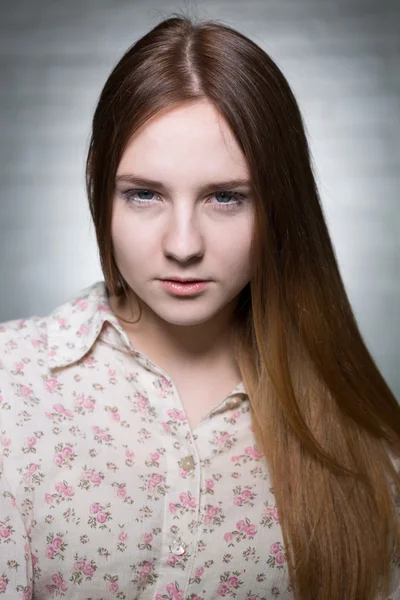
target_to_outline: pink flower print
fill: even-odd
[[[90,577],[94,574],[95,570],[91,564],[87,563],[85,563],[82,569],[82,573],[83,572],[85,576]]]
[[[170,409],[168,410],[167,411],[167,415],[172,419],[181,421],[185,421],[186,419],[186,417],[183,411],[179,411],[176,409]]]
[[[103,478],[99,473],[93,472],[89,478],[92,483],[97,484],[101,483],[103,480]]]
[[[226,433],[224,433],[217,437],[215,441],[218,446],[220,446],[224,444],[231,436],[232,438],[232,434]]]
[[[124,487],[118,487],[116,491],[117,496],[120,498],[124,498],[126,494],[126,488]]]
[[[252,493],[251,490],[247,489],[246,489],[242,491],[241,496],[247,499],[247,498],[251,498],[252,497]]]
[[[253,536],[256,534],[257,530],[256,526],[253,524],[251,524],[246,527],[245,526],[245,531],[248,536]]]
[[[73,304],[76,306],[83,312],[87,308],[88,304],[87,300],[82,299],[78,299],[73,302]]]
[[[54,557],[55,551],[54,547],[52,545],[48,545],[46,549],[46,554],[47,558],[53,559],[52,558]]]
[[[190,497],[186,492],[184,492],[179,495],[180,502],[185,506],[188,506],[192,508],[194,508],[196,505],[196,501],[194,497]]]
[[[130,459],[131,457],[132,459],[135,455],[134,452],[128,449],[125,452],[125,456]]]
[[[261,458],[262,458],[263,455],[256,450],[255,446],[249,446],[244,449],[244,453],[250,455],[257,460]]]
[[[29,584],[28,589],[27,589],[22,592],[22,595],[21,600],[31,600],[33,591],[31,584],[30,586]]]
[[[64,462],[64,458],[62,454],[60,453],[58,453],[55,458],[55,462],[57,466],[61,466]]]
[[[141,413],[146,413],[148,410],[148,403],[147,399],[143,398],[139,398],[136,403],[138,410]]]
[[[98,435],[99,434],[101,433],[101,430],[99,426],[93,426],[92,429],[94,433]]]
[[[56,573],[50,577],[52,581],[62,592],[66,592],[68,588],[67,582],[62,578],[62,576],[57,573]]]
[[[153,473],[150,477],[148,481],[147,486],[149,490],[152,490],[158,486],[163,480],[163,478],[161,474],[157,473]]]
[[[57,389],[58,381],[56,378],[48,378],[46,383],[45,384],[45,389],[51,393],[55,390]]]
[[[174,596],[174,597],[178,590],[177,589],[175,583],[170,583],[166,585],[166,589],[167,593]]]
[[[113,420],[117,422],[119,422],[121,417],[119,413],[115,411],[112,411],[111,414]]]
[[[46,493],[45,496],[45,501],[47,504],[51,504],[53,500],[52,494],[51,496],[49,493]]]
[[[77,561],[76,561],[73,566],[73,570],[74,569],[79,571],[84,569],[86,563],[85,559],[81,559]]]
[[[200,567],[196,569],[195,574],[195,578],[201,578],[204,572],[204,567]]]
[[[95,401],[93,398],[89,397],[85,399],[84,403],[84,407],[87,409],[93,409],[95,405]]]
[[[177,505],[174,503],[170,502],[169,505],[169,510],[171,514],[174,514],[177,510]]]
[[[21,385],[20,389],[22,396],[26,398],[27,397],[32,394],[32,390],[27,386],[23,385]]]
[[[55,490],[60,493],[61,492],[63,491],[64,487],[64,483],[62,482],[57,482],[55,485]]]
[[[5,592],[8,586],[8,579],[3,575],[4,576],[0,576],[0,593],[1,593]]]
[[[29,448],[33,448],[36,444],[36,438],[33,436],[29,436],[31,437],[26,438],[26,444]]]
[[[243,498],[240,496],[236,496],[233,501],[234,505],[239,506],[243,505]]]
[[[107,587],[108,591],[115,593],[118,591],[119,587],[118,583],[113,581],[109,581],[111,582],[108,582]]]
[[[184,492],[180,494],[179,497],[180,502],[184,505],[187,504],[188,500],[188,494],[185,492]]]
[[[233,576],[231,577],[230,577],[226,583],[229,588],[235,587],[238,583],[239,579],[237,577]]]
[[[233,538],[233,534],[230,532],[226,532],[224,535],[224,540],[227,542],[231,542]]]
[[[276,543],[271,544],[270,549],[270,553],[274,555],[277,554],[280,550],[280,548],[279,543],[275,542]]]
[[[37,469],[38,469],[38,465],[36,464],[31,463],[28,467],[25,474],[24,479],[25,482],[28,482],[29,480]]]
[[[62,455],[64,459],[68,459],[73,453],[72,448],[68,446],[64,446],[62,450]]]
[[[241,411],[236,411],[233,413],[233,417],[236,419],[238,419],[240,417],[241,413]]]
[[[99,512],[100,511],[100,507],[99,503],[95,502],[90,505],[90,512],[91,514],[95,514]]]
[[[236,527],[238,531],[242,531],[244,530],[246,526],[246,522],[244,520],[240,520],[236,523]]]
[[[105,523],[107,521],[107,517],[105,513],[100,511],[98,513],[97,511],[96,518],[97,522],[101,523]]]
[[[73,418],[73,413],[69,410],[65,408],[62,404],[55,404],[54,406],[53,404],[53,409],[60,414],[62,414],[70,418]]]
[[[172,554],[169,554],[167,559],[167,563],[168,565],[173,567],[179,560],[179,559],[176,555]]]
[[[225,584],[221,584],[218,586],[217,593],[220,596],[224,596],[228,593],[229,589],[227,585]]]
[[[25,365],[21,362],[19,362],[15,364],[15,369],[17,372],[18,373],[23,372],[24,366]]]
[[[75,495],[75,492],[72,486],[65,486],[62,491],[63,491],[64,495],[68,497],[71,497]]]
[[[153,565],[148,561],[145,561],[142,566],[141,568],[141,572],[145,575],[146,575],[150,574],[153,569]]]
[[[123,531],[119,533],[118,539],[119,541],[124,542],[127,540],[128,536],[126,532]]]
[[[87,325],[83,324],[77,331],[77,335],[79,336],[83,336],[87,334],[89,330],[89,327]]]
[[[279,564],[280,565],[284,564],[286,561],[285,562],[285,557],[283,552],[279,552],[276,556],[275,559],[275,563]]]
[[[205,482],[206,488],[207,490],[215,488],[214,487],[214,481],[211,479],[207,479]]]
[[[215,517],[218,513],[219,512],[217,507],[210,505],[207,508],[207,510],[204,519],[205,523],[210,524],[208,523],[212,522],[214,515]]]
[[[108,372],[108,376],[111,377],[115,377],[116,373],[116,371],[112,369],[109,369]]]
[[[60,576],[56,573],[54,573],[51,577],[52,582],[56,584],[56,585],[60,585],[60,584],[62,580]]]
[[[2,440],[2,446],[5,447],[9,447],[11,444],[11,439],[7,437],[4,437]]]
[[[161,455],[157,452],[153,452],[151,453],[150,454],[150,459],[155,462],[157,462],[159,460],[160,456]]]
[[[62,544],[62,540],[61,537],[57,536],[55,536],[52,543],[53,546],[56,550],[60,548]]]
[[[9,530],[6,526],[2,525],[4,526],[0,526],[0,538],[6,539],[7,538],[11,535]]]

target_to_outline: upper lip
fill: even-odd
[[[201,281],[206,281],[206,280],[196,277],[188,277],[182,278],[184,277],[178,277],[173,276],[169,277],[163,278],[163,280],[167,280],[174,281],[182,282]]]

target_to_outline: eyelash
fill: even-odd
[[[215,194],[221,193],[231,195],[236,197],[236,201],[233,203],[217,204],[218,207],[220,206],[224,208],[217,208],[216,210],[231,210],[236,208],[240,206],[244,203],[247,198],[247,196],[241,193],[228,190],[223,191],[215,192]],[[156,194],[153,190],[142,188],[138,189],[130,189],[122,192],[122,196],[127,203],[134,203],[134,200],[131,199],[131,196],[139,192],[151,192],[152,194]],[[145,200],[142,199],[138,204],[146,205],[152,202],[149,199]]]

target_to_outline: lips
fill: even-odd
[[[208,280],[192,279],[186,279],[188,280],[172,278],[170,279],[163,279],[163,281],[172,281],[178,283],[193,283],[191,284],[197,283],[201,283],[206,281]]]

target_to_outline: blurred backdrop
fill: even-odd
[[[82,288],[102,278],[84,187],[84,168],[92,114],[99,94],[111,69],[131,44],[171,12],[183,8],[201,18],[217,18],[243,32],[271,54],[288,79],[303,112],[314,161],[314,166],[326,217],[347,291],[364,338],[396,397],[400,400],[400,238],[400,67],[400,2],[393,0],[225,0],[173,2],[90,0],[14,0],[0,0],[0,55],[1,75],[0,98],[0,321],[45,314]]]

